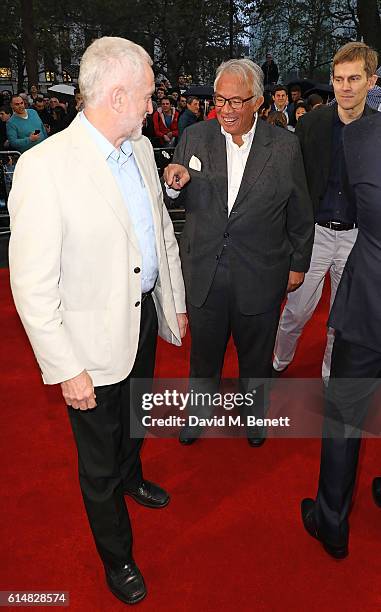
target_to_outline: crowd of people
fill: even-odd
[[[16,94],[12,94],[8,89],[0,93],[0,151],[12,150],[22,153],[44,140],[49,136],[58,133],[67,127],[81,108],[82,101],[79,89],[75,90],[74,97],[68,103],[55,95],[48,95],[40,93],[36,85],[31,85],[28,95],[25,91],[20,91]]]
[[[57,95],[47,95],[40,92],[37,85],[32,85],[28,93],[21,91],[14,95],[8,90],[0,92],[0,150],[12,149],[21,153],[68,126],[82,107],[82,99],[78,86],[75,90],[74,96],[69,102],[61,100]],[[156,82],[155,91],[152,97],[152,113],[147,113],[143,123],[143,134],[148,137],[154,148],[175,148],[185,128],[198,122],[216,118],[215,102],[213,97],[199,97],[187,94],[188,84],[185,76],[180,74],[175,87],[165,78]],[[305,97],[300,84],[295,83],[290,86],[278,84],[279,71],[271,53],[266,53],[266,60],[261,67],[264,77],[264,102],[258,111],[259,117],[273,125],[294,131],[297,123],[302,115],[328,102],[326,98],[315,92]],[[381,87],[375,85],[374,91],[369,93],[367,103],[377,110],[381,105]],[[381,81],[381,68],[378,75]]]

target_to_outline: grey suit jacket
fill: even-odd
[[[173,161],[189,168],[189,161],[194,154],[201,162],[201,171],[190,170],[191,180],[182,191],[179,202],[186,208],[186,221],[181,240],[180,249],[187,299],[192,305],[201,306],[207,297],[224,245],[227,244],[233,287],[240,311],[246,314],[257,314],[268,311],[279,305],[284,296],[290,271],[308,271],[312,247],[314,231],[312,205],[307,188],[299,142],[293,134],[258,120],[255,134],[238,195],[230,215],[227,208],[228,191],[226,144],[217,119],[196,124],[186,129],[176,150]]]

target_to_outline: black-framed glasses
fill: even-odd
[[[253,95],[245,99],[239,98],[241,97],[236,97],[226,98],[218,94],[214,94],[213,99],[215,106],[221,108],[225,106],[226,102],[229,104],[232,109],[237,110],[242,109],[244,103],[256,97]]]

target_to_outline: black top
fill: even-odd
[[[335,106],[335,114],[332,126],[331,157],[331,162],[327,188],[316,214],[316,222],[336,221],[350,224],[356,222],[356,212],[354,202],[347,195],[348,191],[344,189],[344,174],[345,170],[343,140],[343,129],[345,125],[341,120],[337,111],[337,106]]]

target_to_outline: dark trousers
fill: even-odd
[[[103,562],[110,567],[119,567],[132,558],[132,534],[129,516],[124,497],[124,489],[138,486],[143,478],[140,451],[143,440],[130,437],[130,418],[133,414],[131,398],[135,395],[134,378],[153,379],[157,334],[157,318],[156,311],[151,295],[142,304],[140,332],[138,350],[133,368],[129,376],[121,382],[95,388],[97,405],[95,409],[84,411],[68,408],[70,420],[78,452],[79,481],[88,518],[97,548]]]
[[[343,546],[347,543],[349,532],[348,517],[355,483],[361,439],[361,431],[372,395],[378,385],[381,372],[381,354],[365,347],[345,341],[337,331],[336,333],[332,356],[331,375],[327,391],[323,432],[319,485],[316,503],[316,519],[320,534],[325,540],[333,545]]]
[[[213,282],[207,298],[202,307],[196,307],[191,304],[187,305],[191,335],[190,374],[190,385],[198,391],[216,392],[219,386],[227,344],[232,334],[238,357],[241,392],[246,392],[256,385],[253,379],[271,379],[273,350],[280,313],[280,305],[268,312],[256,315],[245,315],[240,312],[232,286],[228,253],[226,249],[219,262]],[[257,410],[251,411],[257,416],[261,416],[267,392],[261,385],[262,399],[256,403]],[[196,410],[192,409],[192,414],[201,415]],[[244,406],[242,412],[247,411]]]

